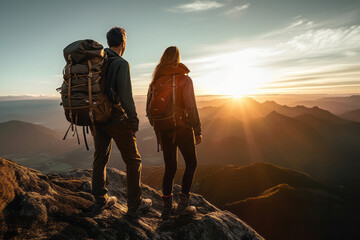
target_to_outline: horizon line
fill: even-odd
[[[60,96],[50,95],[43,95],[25,94],[21,94],[17,95],[13,94],[8,94],[10,95],[0,95],[0,101],[6,101],[27,100],[60,100]],[[245,97],[264,96],[305,96],[318,95],[327,96],[331,95],[335,96],[358,96],[360,95],[359,91],[358,93],[272,93],[250,94],[241,96],[241,98]],[[197,97],[201,97],[201,98],[205,97],[226,98],[238,98],[240,97],[230,95],[218,94],[199,94],[195,96]],[[133,94],[134,99],[135,98],[144,97],[148,96],[145,94]]]

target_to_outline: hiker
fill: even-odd
[[[175,215],[191,215],[196,213],[196,208],[189,205],[190,191],[197,163],[195,145],[199,144],[202,140],[201,131],[201,125],[197,109],[192,79],[187,75],[190,71],[184,64],[180,63],[180,55],[179,50],[176,46],[172,46],[166,49],[154,71],[152,80],[149,86],[146,109],[148,118],[156,133],[158,141],[162,148],[165,165],[165,171],[163,179],[163,201],[162,218],[167,219],[176,208]],[[185,160],[186,168],[183,176],[179,204],[177,208],[173,202],[173,195],[172,193],[174,177],[177,169],[177,149],[179,148]]]
[[[96,201],[94,207],[95,211],[100,211],[113,205],[116,201],[116,197],[109,197],[105,186],[106,180],[106,166],[109,161],[113,138],[121,154],[123,159],[126,164],[127,180],[127,194],[128,214],[133,216],[150,208],[152,204],[152,200],[142,198],[142,194],[140,186],[142,164],[141,166],[141,157],[137,149],[135,133],[138,129],[139,122],[136,111],[132,93],[129,63],[122,57],[124,53],[126,45],[126,31],[118,27],[114,27],[108,31],[106,36],[109,48],[104,49],[110,61],[106,74],[106,78],[105,91],[112,105],[112,114],[109,120],[103,124],[96,123],[95,128],[94,141],[95,149],[93,166],[92,187],[92,192]]]

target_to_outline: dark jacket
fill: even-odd
[[[111,60],[107,70],[106,77],[106,84],[105,89],[107,90],[112,89],[115,93],[116,99],[109,99],[114,105],[118,105],[120,103],[122,108],[125,112],[129,126],[132,130],[136,132],[138,130],[139,120],[137,116],[136,110],[133,98],[132,91],[130,71],[130,66],[128,62],[118,54],[110,48],[106,48],[105,51],[107,55]]]
[[[165,82],[172,78],[173,75],[181,76],[177,78],[175,96],[176,110],[175,115],[178,123],[178,119],[180,123],[178,125],[185,128],[193,128],[195,135],[201,135],[201,124],[197,108],[193,85],[192,79],[187,75],[190,71],[184,64],[181,63],[177,66],[173,66],[169,65],[161,68],[158,73],[158,78],[154,81],[163,81]],[[147,97],[147,104],[146,109],[148,110],[151,98],[152,86],[150,86]]]

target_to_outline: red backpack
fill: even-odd
[[[175,102],[176,82],[176,75],[173,75],[172,78],[166,77],[159,78],[151,88],[149,95],[150,99],[149,104],[147,110],[147,117],[149,118],[150,122],[156,131],[170,130],[176,128],[176,120],[175,116],[176,106]]]

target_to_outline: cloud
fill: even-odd
[[[284,29],[287,30],[293,30],[295,28],[299,28],[299,27],[303,29],[311,28],[313,26],[314,22],[307,19],[300,17],[302,16],[298,16],[293,19],[296,20],[289,25],[289,26]]]
[[[230,10],[225,13],[227,14],[234,14],[244,10],[248,8],[249,8],[250,4],[244,4],[246,5],[237,6]]]
[[[201,53],[209,52],[208,57],[196,58],[188,62],[193,74],[196,73],[195,79],[199,87],[206,87],[212,75],[222,79],[226,77],[223,73],[229,73],[232,77],[236,76],[240,79],[256,80],[261,77],[261,86],[258,90],[264,92],[294,92],[298,90],[310,92],[324,92],[328,90],[332,92],[360,91],[358,78],[360,71],[359,59],[360,39],[360,25],[356,25],[330,28],[314,27],[310,21],[298,17],[295,22],[289,24],[287,28],[297,29],[293,34],[271,35],[273,37],[255,39],[235,40],[215,46],[205,46],[206,51]],[[235,74],[231,74],[231,69],[228,65],[242,66],[243,70]],[[229,85],[233,80],[229,81]]]
[[[301,51],[326,50],[330,49],[333,50],[337,50],[338,48],[345,49],[351,49],[355,47],[359,47],[360,37],[360,26],[355,25],[348,27],[343,27],[331,29],[332,28],[313,30],[309,30],[302,34],[295,37],[285,44],[289,46]]]
[[[180,12],[196,12],[203,11],[220,8],[224,6],[226,4],[222,3],[219,3],[215,1],[197,1],[191,3],[179,5],[170,9],[168,9],[169,11]]]

